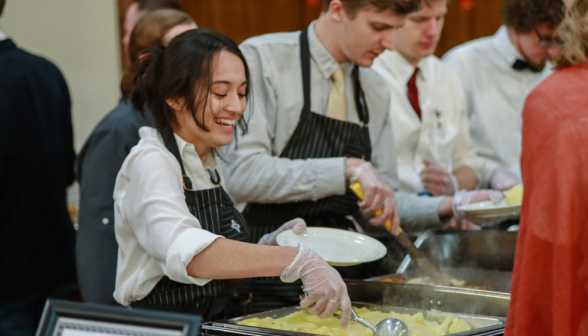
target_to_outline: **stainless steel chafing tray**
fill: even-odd
[[[512,279],[512,272],[495,270],[487,270],[471,268],[460,268],[442,267],[441,271],[455,279],[465,281],[465,286],[482,286],[491,291],[509,293]],[[365,281],[379,281],[390,277],[403,276],[407,281],[414,278],[421,277],[426,275],[416,268],[402,273],[391,274],[365,279]]]
[[[415,242],[415,246],[436,265],[440,267],[465,268],[463,267],[489,270],[512,271],[513,269],[517,238],[518,234],[514,232],[508,232],[500,230],[466,231],[455,231],[429,230],[418,237]],[[412,268],[410,256],[406,256],[396,273],[402,273]]]
[[[456,288],[388,283],[380,283],[360,281],[347,281],[350,296],[354,302],[354,306],[367,306],[382,311],[390,311],[414,314],[420,312],[426,313],[434,309],[444,312],[451,313],[463,319],[475,329],[452,335],[502,335],[504,328],[510,298],[510,294]],[[223,321],[204,324],[201,328],[208,333],[220,333],[237,334],[251,336],[274,336],[278,335],[295,336],[309,336],[313,334],[254,327],[241,326],[237,323],[250,318],[263,318],[267,317],[278,318],[286,316],[302,308],[290,307],[245,316]]]

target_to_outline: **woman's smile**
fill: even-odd
[[[220,118],[215,118],[214,121],[217,126],[224,131],[229,132],[233,132],[234,129],[238,119]]]

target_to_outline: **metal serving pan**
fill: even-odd
[[[517,238],[518,234],[514,232],[509,232],[502,230],[460,231],[428,230],[415,240],[415,246],[434,264],[440,267],[465,268],[472,268],[490,270],[509,271],[513,270]],[[412,268],[410,256],[406,256],[396,273],[402,273]]]
[[[508,271],[489,270],[470,268],[460,268],[442,267],[440,270],[455,279],[466,281],[466,286],[483,286],[492,291],[508,293],[510,292],[512,277],[513,273]],[[391,274],[365,279],[365,281],[379,281],[389,277],[402,276],[407,280],[419,277],[426,276],[417,269],[412,269],[400,274]]]
[[[477,329],[466,332],[454,334],[462,336],[471,335],[501,335],[504,329],[510,298],[510,294],[484,291],[446,287],[358,281],[347,281],[349,295],[356,306],[368,306],[383,311],[390,311],[414,314],[418,312],[426,313],[433,309],[455,314]],[[275,336],[279,335],[292,336],[309,336],[313,334],[244,326],[237,325],[241,321],[251,318],[263,318],[267,317],[278,318],[286,316],[302,308],[290,307],[244,316],[233,319],[203,324],[202,329],[209,333],[236,334],[250,336]]]
[[[312,335],[312,334],[255,327],[243,326],[237,324],[241,321],[252,318],[258,318],[262,319],[267,317],[278,318],[284,317],[305,308],[297,307],[288,307],[236,318],[225,321],[216,322],[202,327],[205,330],[231,332],[235,330],[242,334],[249,335],[278,335],[295,336]],[[467,332],[457,333],[452,335],[486,335],[504,329],[505,318],[464,314],[454,314],[476,329]],[[413,315],[420,312],[426,315],[428,310],[398,307],[387,307],[370,304],[354,302],[354,306],[359,307],[367,307],[371,309],[388,312],[393,312]]]

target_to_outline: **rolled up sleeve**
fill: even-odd
[[[186,267],[191,261],[193,257],[205,249],[221,236],[212,233],[201,228],[199,220],[189,212],[183,192],[181,174],[174,174],[169,172],[180,171],[179,163],[173,161],[160,149],[155,148],[142,152],[133,164],[132,176],[122,203],[122,210],[131,226],[141,248],[160,265],[164,273],[172,280],[183,283],[193,283],[199,285],[205,285],[210,279],[196,279],[187,275]]]

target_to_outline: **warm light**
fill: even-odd
[[[461,9],[467,12],[471,11],[473,9],[474,5],[474,0],[460,0],[459,5]]]

